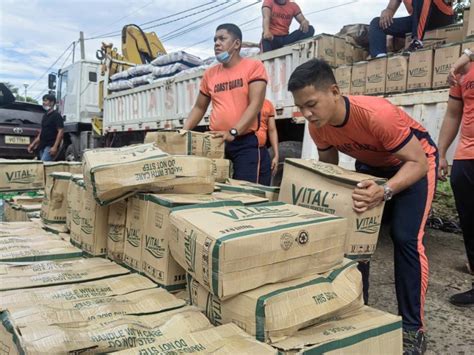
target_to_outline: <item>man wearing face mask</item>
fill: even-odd
[[[232,161],[234,173],[233,178],[258,183],[261,165],[269,165],[268,155],[262,154],[262,149],[259,145],[255,132],[258,130],[259,122],[258,116],[264,102],[267,80],[267,76],[264,66],[260,61],[240,56],[242,37],[241,29],[233,24],[222,24],[217,27],[214,39],[214,47],[216,58],[220,63],[206,70],[201,81],[200,91],[195,104],[188,116],[183,128],[189,130],[197,126],[206,112],[210,103],[212,102],[212,109],[210,117],[210,129],[215,138],[222,138],[225,142],[225,150],[226,158]]]
[[[47,94],[43,96],[43,107],[46,112],[42,119],[41,128],[39,133],[32,143],[28,146],[28,152],[32,153],[34,151],[38,149],[39,151],[39,158],[43,161],[53,161],[58,152],[60,144],[62,140],[64,132],[64,122],[62,117],[58,111],[54,110],[54,106],[56,103],[55,95]]]
[[[313,36],[315,31],[313,27],[303,15],[298,5],[294,2],[287,0],[264,0],[262,7],[263,23],[263,37],[261,43],[263,52],[265,52],[278,49],[284,46]],[[293,17],[300,23],[300,29],[293,31],[290,35],[289,30]]]

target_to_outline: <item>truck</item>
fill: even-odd
[[[198,95],[200,82],[205,68],[186,74],[176,76],[149,84],[111,93],[106,90],[111,74],[103,71],[104,63],[82,60],[67,67],[58,74],[58,94],[60,109],[66,120],[66,132],[69,136],[67,152],[70,159],[80,159],[81,152],[85,149],[100,146],[119,146],[142,142],[147,131],[181,128]],[[291,93],[287,91],[287,82],[294,69],[304,62],[316,57],[327,57],[329,52],[327,45],[329,35],[319,35],[307,40],[269,52],[256,55],[255,58],[261,60],[265,66],[269,79],[267,86],[266,96],[276,107],[276,122],[280,142],[279,155],[282,163],[286,158],[317,158],[317,151],[309,136],[305,120],[294,103]],[[435,141],[437,140],[448,98],[448,89],[440,89],[387,96],[388,100],[404,109],[427,128]],[[353,158],[343,155],[339,158],[343,167],[352,168],[354,164]],[[208,129],[210,109],[196,128],[203,131]],[[97,92],[103,90],[103,99],[99,100]],[[279,184],[278,175],[272,183]],[[103,89],[98,89],[100,81]],[[447,156],[452,158],[452,150]],[[110,67],[110,63],[104,66]]]

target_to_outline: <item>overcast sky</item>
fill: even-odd
[[[20,93],[24,93],[24,84],[29,84],[28,96],[39,97],[47,90],[47,70],[61,55],[71,43],[79,38],[79,32],[83,31],[86,38],[107,35],[101,38],[86,40],[85,45],[87,59],[95,60],[95,51],[100,48],[102,41],[111,42],[120,49],[120,35],[113,37],[107,34],[112,32],[119,33],[124,25],[131,23],[141,25],[152,21],[159,20],[143,26],[145,32],[154,31],[163,40],[165,48],[169,52],[182,49],[204,58],[214,54],[212,39],[217,24],[231,22],[242,26],[244,41],[259,42],[261,34],[261,2],[254,0],[72,0],[0,0],[0,82],[9,82],[20,88]],[[330,1],[310,0],[296,0],[303,12],[318,33],[337,33],[343,25],[353,23],[369,23],[372,17],[378,16],[380,12],[387,4],[389,0],[334,0]],[[68,50],[50,71],[56,71],[72,62],[72,51]],[[169,18],[158,20],[191,8],[197,8]],[[397,15],[402,16],[407,15],[402,7]],[[74,57],[79,58],[79,50],[78,46]],[[294,20],[292,29],[297,29],[297,24]],[[189,17],[180,20],[178,18],[189,15]]]

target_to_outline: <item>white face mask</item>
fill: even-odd
[[[45,105],[42,106],[45,111],[49,111],[51,108],[51,106]]]

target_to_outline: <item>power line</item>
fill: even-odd
[[[142,29],[145,30],[151,28],[162,26],[171,23],[176,22],[183,19],[205,12],[217,7],[224,5],[231,0],[227,0],[223,3],[220,3],[216,5],[210,7],[187,15],[182,17],[177,18],[169,21],[144,28]],[[182,11],[154,20],[138,25],[141,27],[154,22],[165,19],[174,17],[178,15],[186,13],[195,9],[200,8],[213,3],[217,1],[215,0],[210,1],[212,2],[208,2],[198,6]],[[90,40],[102,38],[107,37],[116,37],[122,35],[122,30],[115,31],[106,33],[92,37],[87,38],[84,40]]]
[[[53,63],[39,78],[39,79],[32,84],[29,88],[30,91],[53,67],[64,55],[74,43],[73,41],[65,50]]]
[[[259,0],[253,3],[239,8],[231,13],[227,13],[223,15],[218,16],[218,17],[208,21],[204,23],[173,34],[163,39],[163,42],[170,41],[168,40],[174,39],[188,33],[193,30],[200,28],[230,15],[234,15],[234,14],[261,2],[261,0]],[[188,25],[184,27],[188,27],[190,25]]]
[[[143,6],[116,20],[101,28],[101,30],[96,31],[91,34],[91,36],[95,35],[96,34],[102,30],[102,29],[110,26],[115,24],[128,17],[151,5],[154,1],[155,0],[153,0]]]

